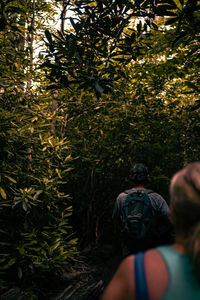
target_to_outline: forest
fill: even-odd
[[[136,162],[144,162],[150,171],[149,186],[164,197],[169,205],[170,200],[168,195],[169,183],[173,174],[188,163],[200,160],[200,105],[199,92],[200,2],[195,0],[44,0],[0,0],[0,197],[0,295],[1,299],[53,299],[46,291],[63,280],[63,290],[69,286],[69,274],[77,273],[83,263],[102,249],[119,248],[119,232],[113,228],[112,212],[116,197],[122,191],[132,186],[128,176],[130,167]],[[81,291],[77,297],[64,296],[56,299],[91,299],[87,296],[80,297]],[[103,263],[104,257],[98,254],[99,264]],[[100,297],[92,295],[91,300]]]

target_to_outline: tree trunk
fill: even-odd
[[[69,6],[69,1],[63,0],[63,6],[61,16],[61,25],[60,30],[63,34],[64,33],[65,21],[67,9],[68,4]]]
[[[27,35],[27,39],[29,54],[30,54],[29,59],[29,65],[27,75],[27,82],[26,95],[28,103],[28,106],[30,106],[31,92],[32,85],[33,61],[33,54],[34,50],[33,48],[34,40],[35,22],[35,14],[36,4],[36,0],[33,0],[32,5],[32,15],[31,22],[29,28],[30,28]]]
[[[57,100],[59,95],[58,90],[54,90],[53,93],[52,98],[53,96],[52,105],[52,110],[54,114],[53,119],[51,125],[51,132],[54,133],[55,133],[56,125],[56,115],[55,115],[58,108],[58,102]],[[64,0],[63,1],[63,6],[61,16],[61,21],[60,30],[63,34],[64,32],[65,20],[67,9],[68,3],[69,5],[68,1]],[[64,137],[64,133],[62,132],[61,136],[63,135]]]

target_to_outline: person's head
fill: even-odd
[[[190,164],[175,174],[171,180],[170,189],[171,206],[173,211],[174,219],[175,224],[177,232],[182,235],[187,235],[192,227],[198,223],[200,223],[200,162],[196,162]]]
[[[177,240],[180,239],[184,248],[186,252],[191,258],[195,265],[198,277],[200,280],[200,162],[191,163],[181,170],[174,175],[171,181],[170,188],[171,207],[172,215],[172,220],[174,224],[177,236]]]
[[[130,178],[135,185],[144,185],[146,183],[148,175],[148,170],[146,166],[144,164],[140,163],[136,163],[130,170],[129,178]]]

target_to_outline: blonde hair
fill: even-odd
[[[182,238],[183,244],[184,249],[186,253],[191,259],[194,265],[197,276],[200,281],[200,162],[196,162],[190,164],[180,171],[174,175],[171,181],[170,187],[171,205],[173,210],[174,218],[174,222],[175,230],[177,235]]]

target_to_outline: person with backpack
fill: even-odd
[[[183,300],[200,299],[200,162],[194,162],[189,164],[173,176],[170,185],[170,204],[171,218],[174,225],[176,236],[176,242],[172,245],[163,245],[144,252],[140,252],[135,255],[130,255],[123,260],[113,278],[105,290],[101,300],[170,300],[179,299]]]
[[[130,178],[134,185],[134,187],[119,194],[116,200],[112,215],[112,219],[121,219],[122,225],[122,256],[123,258],[132,253],[135,253],[141,250],[145,250],[153,247],[157,245],[170,242],[172,238],[171,221],[170,223],[169,217],[170,213],[168,205],[161,195],[151,190],[145,188],[148,176],[148,169],[143,163],[137,163],[130,169]]]

